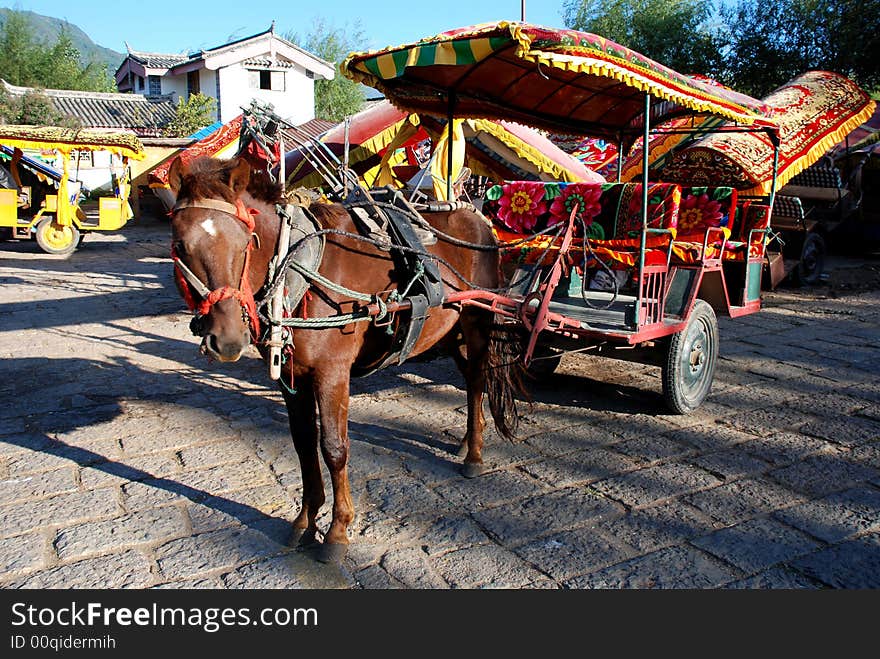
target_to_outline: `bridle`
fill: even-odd
[[[237,300],[242,309],[243,318],[249,326],[252,340],[258,343],[260,327],[254,295],[248,276],[251,250],[258,238],[255,232],[255,220],[253,216],[260,212],[255,209],[246,207],[240,198],[234,204],[221,200],[202,199],[176,204],[169,213],[172,217],[179,211],[190,208],[194,208],[219,211],[233,216],[243,223],[250,234],[245,252],[245,258],[239,287],[224,286],[212,291],[183,262],[172,243],[171,255],[175,268],[175,277],[188,307],[195,315],[194,321],[191,325],[194,333],[198,335],[199,319],[209,314],[213,306],[222,300],[233,298]],[[197,303],[190,291],[190,286],[202,300]]]

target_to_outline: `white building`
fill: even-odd
[[[301,124],[314,118],[314,80],[334,78],[334,66],[275,34],[274,25],[267,31],[213,48],[189,54],[165,54],[138,52],[128,48],[128,55],[114,75],[119,92],[130,92],[147,96],[172,95],[175,101],[188,98],[190,94],[199,93],[214,98],[217,103],[217,119],[225,123],[238,115],[254,99],[272,104],[277,114],[294,124]]]

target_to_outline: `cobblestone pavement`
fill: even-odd
[[[408,365],[355,382],[351,406],[352,482],[357,512],[349,557],[337,568],[284,546],[302,486],[282,402],[257,358],[229,365],[210,364],[200,356],[172,280],[165,221],[142,219],[115,236],[90,235],[69,260],[41,254],[35,244],[0,242],[0,586],[47,588],[279,588],[651,588],[880,588],[880,292],[829,296],[829,289],[779,291],[766,296],[764,312],[721,324],[722,354],[710,399],[691,417],[668,416],[661,407],[659,371],[650,367],[568,355],[556,375],[533,387],[534,402],[514,443],[487,435],[488,474],[470,481],[460,478],[452,451],[465,430],[463,382],[448,360]]]

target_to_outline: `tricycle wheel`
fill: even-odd
[[[687,414],[695,410],[707,396],[711,387],[718,353],[719,332],[715,313],[711,306],[703,300],[695,300],[686,328],[671,337],[662,375],[664,400],[669,408],[677,414]]]
[[[798,265],[794,272],[797,284],[811,286],[819,283],[824,267],[824,263],[826,250],[825,243],[822,237],[815,233],[809,233],[805,239]]]
[[[54,217],[45,217],[36,225],[36,240],[41,249],[47,253],[59,255],[68,255],[76,249],[80,242],[80,232],[74,225],[62,226],[56,223]]]

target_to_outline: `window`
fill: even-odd
[[[200,93],[199,75],[199,71],[192,71],[187,74],[187,92],[188,96],[195,94]]]
[[[278,91],[285,91],[285,71],[275,71],[248,69],[248,83],[250,88],[255,89]]]
[[[137,76],[137,88],[140,92],[144,90],[144,78],[140,76]]]
[[[155,75],[149,75],[148,78],[149,91],[149,95],[154,96],[161,95],[161,80],[159,76]]]

